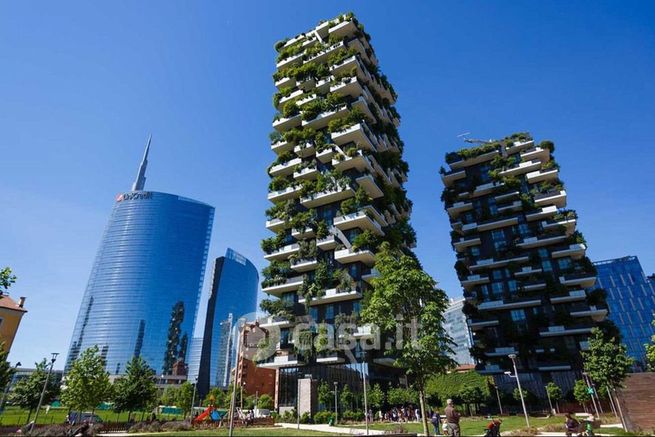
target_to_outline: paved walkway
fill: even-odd
[[[357,428],[337,427],[324,424],[300,424],[300,430],[307,430],[324,432],[334,434],[359,435],[366,435],[366,431],[362,428]],[[297,429],[298,424],[282,423],[277,424],[284,428]],[[386,432],[379,430],[373,430],[369,430],[369,435],[382,435]]]

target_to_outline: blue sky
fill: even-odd
[[[0,265],[11,265],[19,279],[11,291],[13,296],[27,296],[26,313],[9,358],[26,366],[54,351],[66,355],[74,322],[96,250],[116,193],[130,189],[148,133],[154,134],[146,188],[194,197],[217,207],[210,256],[221,256],[229,245],[264,267],[259,241],[269,234],[264,227],[268,178],[264,169],[274,158],[266,138],[271,129],[275,41],[313,27],[318,21],[352,9],[371,35],[382,68],[399,94],[397,107],[402,116],[401,134],[410,166],[408,193],[414,202],[413,223],[418,235],[417,253],[425,267],[452,297],[461,293],[452,265],[455,260],[449,242],[449,226],[439,198],[442,187],[438,173],[445,152],[462,146],[456,135],[470,131],[474,137],[493,138],[528,129],[538,139],[554,139],[571,207],[578,210],[592,260],[637,254],[647,274],[655,271],[653,240],[655,185],[653,181],[655,106],[655,6],[648,2],[399,2],[395,1],[317,2],[279,0],[254,2],[183,1],[39,2],[0,3],[0,202]]]

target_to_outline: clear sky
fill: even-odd
[[[146,189],[183,194],[217,207],[210,257],[221,256],[229,245],[249,258],[260,268],[265,265],[258,241],[270,234],[264,227],[268,178],[265,169],[274,158],[267,139],[271,126],[275,40],[301,32],[341,12],[353,10],[369,32],[381,66],[399,94],[397,107],[403,119],[400,131],[410,168],[408,194],[414,202],[413,223],[418,235],[417,253],[424,266],[452,297],[462,294],[454,272],[447,217],[439,200],[442,185],[438,174],[445,152],[462,146],[456,135],[470,131],[474,137],[493,138],[528,129],[537,140],[553,139],[570,206],[580,213],[579,229],[586,235],[592,260],[638,255],[647,274],[655,271],[653,240],[655,138],[655,2],[470,2],[328,1],[275,1],[226,2],[210,1],[0,2],[0,262],[13,268],[18,278],[11,295],[27,297],[27,310],[9,358],[27,366],[52,352],[67,353],[73,325],[97,247],[117,193],[130,189],[148,133],[154,134]]]

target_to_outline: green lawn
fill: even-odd
[[[10,406],[5,408],[4,412],[0,416],[0,426],[11,425],[23,425],[27,423],[28,411],[17,407]],[[68,408],[51,408],[47,415],[45,408],[42,408],[38,420],[38,424],[60,424],[65,422],[68,412]],[[120,413],[116,413],[112,411],[100,410],[94,412],[106,422],[123,422],[127,421],[128,412]],[[168,420],[175,418],[180,421],[183,416],[167,415],[160,415],[159,418]],[[141,412],[132,414],[138,421],[141,417]],[[33,412],[30,420],[33,420],[35,413]]]
[[[460,422],[460,426],[462,435],[477,435],[484,434],[485,428],[489,421],[485,418],[473,417],[463,417]],[[525,427],[526,425],[524,416],[508,416],[502,418],[501,433]],[[541,417],[531,417],[530,422],[531,426],[540,427],[551,424],[564,424],[564,417],[553,417],[549,418]],[[423,433],[422,423],[411,422],[409,423],[401,424],[407,432]],[[372,423],[369,428],[380,430],[392,430],[398,426],[398,424],[380,423]],[[356,425],[340,425],[340,426],[356,428],[363,428],[366,426],[358,424]],[[433,426],[429,423],[431,434],[433,430]]]
[[[331,434],[327,433],[313,431],[292,429],[276,427],[277,428],[266,427],[268,428],[235,428],[233,436],[311,436],[327,436]],[[219,428],[221,429],[209,430],[187,431],[150,434],[153,436],[195,436],[204,435],[213,436],[228,436],[228,428]]]

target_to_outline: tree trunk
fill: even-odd
[[[429,431],[425,405],[425,395],[424,390],[422,387],[418,390],[419,394],[419,397],[421,413],[421,417],[423,428],[423,432],[425,436],[430,436]]]
[[[28,412],[27,421],[26,419],[26,424],[30,422],[31,415],[33,410],[33,408],[30,408]]]

